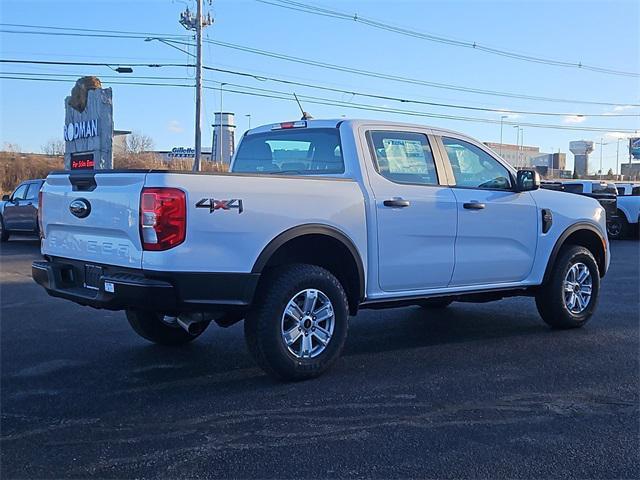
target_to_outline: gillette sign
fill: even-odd
[[[65,141],[73,141],[80,138],[86,138],[93,137],[98,135],[98,119],[83,121],[74,123],[70,123],[64,126],[64,137]]]

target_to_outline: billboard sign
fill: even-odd
[[[629,138],[629,154],[635,159],[640,159],[640,137]]]

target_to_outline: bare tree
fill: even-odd
[[[57,139],[51,139],[45,143],[41,148],[44,153],[51,156],[57,156],[64,155],[65,148],[65,144],[63,140]]]
[[[21,152],[21,148],[19,144],[8,142],[4,142],[3,147],[3,151],[13,153],[17,153]]]
[[[127,136],[125,143],[125,149],[127,153],[132,154],[139,154],[150,151],[154,148],[154,143],[151,137],[140,132],[133,132]]]

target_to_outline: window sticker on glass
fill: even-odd
[[[390,173],[428,173],[423,144],[419,141],[415,140],[393,139],[383,139],[384,152],[387,160]]]

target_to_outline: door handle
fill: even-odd
[[[470,201],[472,202],[467,202],[463,204],[464,209],[477,210],[483,209],[487,206],[483,203],[481,203],[477,201]]]
[[[400,208],[402,208],[410,206],[410,202],[401,198],[394,198],[392,199],[384,200],[383,205],[387,207]]]

